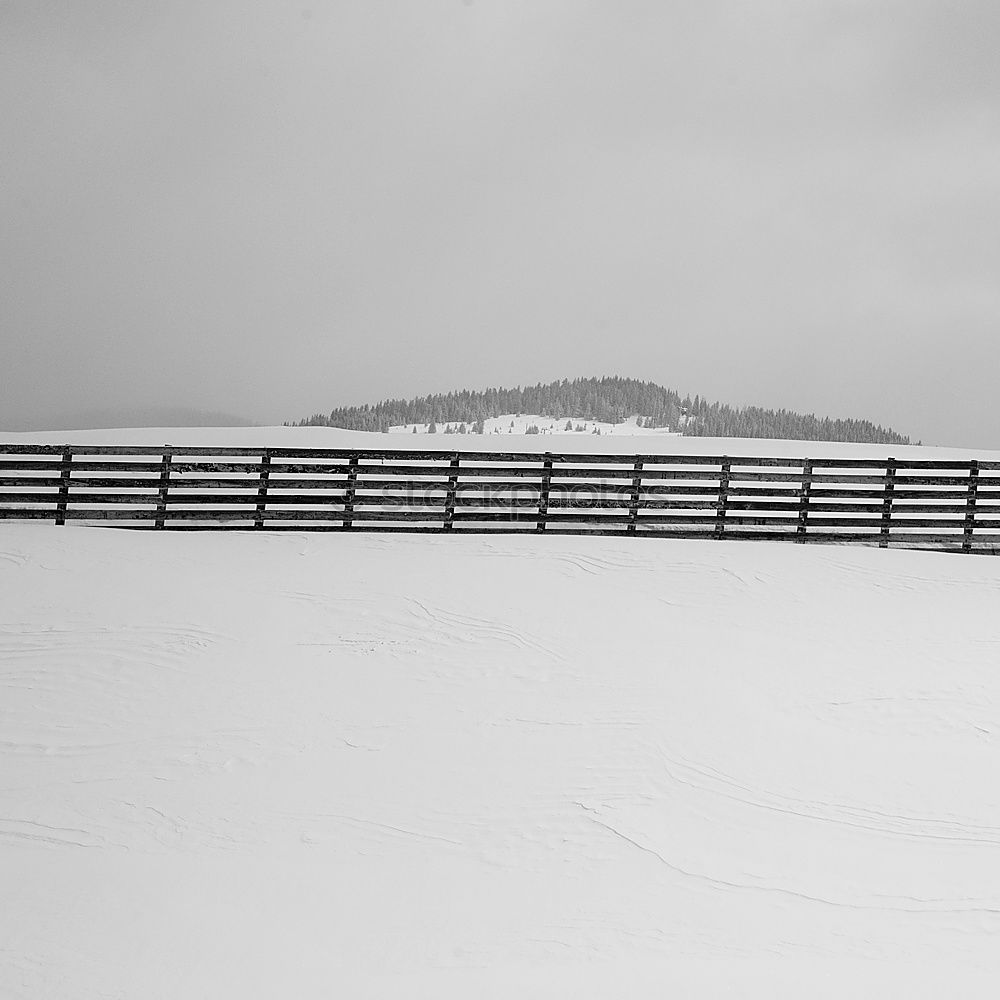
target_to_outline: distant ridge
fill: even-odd
[[[373,405],[334,408],[329,414],[316,414],[297,422],[296,426],[328,426],[367,431],[387,431],[392,426],[414,424],[461,423],[469,425],[508,414],[530,413],[562,419],[573,418],[617,423],[638,414],[641,426],[672,429],[689,436],[787,439],[909,445],[910,438],[865,419],[839,419],[757,407],[736,407],[685,395],[651,382],[615,376],[566,380],[509,389],[463,390],[405,400],[385,400]]]
[[[44,420],[37,420],[25,426],[11,426],[5,429],[16,431],[81,430],[112,428],[186,427],[229,427],[252,426],[253,422],[243,417],[223,412],[176,406],[148,407],[124,407],[65,412]]]

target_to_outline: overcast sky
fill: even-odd
[[[625,374],[726,401],[870,418],[928,442],[1000,448],[1000,4],[997,0],[716,2],[709,0],[416,0],[301,3],[0,0],[0,427],[40,426],[94,409],[191,406],[271,423],[385,397],[604,374]]]

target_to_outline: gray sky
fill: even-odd
[[[45,424],[60,414],[108,408],[191,406],[273,422],[385,397],[599,374],[631,375],[726,401],[875,419],[928,442],[1000,448],[1000,11],[997,0],[886,0],[712,2],[708,0],[419,0],[301,3],[0,0],[0,428]]]

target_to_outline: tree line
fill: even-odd
[[[909,445],[909,438],[865,419],[839,419],[752,406],[735,407],[689,395],[681,397],[677,391],[649,382],[623,377],[575,378],[523,387],[457,391],[409,399],[388,399],[371,405],[334,408],[329,414],[316,414],[296,422],[294,426],[328,426],[367,431],[387,431],[391,426],[410,425],[466,424],[480,431],[484,420],[510,414],[526,414],[617,423],[637,414],[643,427],[670,429],[691,436],[790,439]]]

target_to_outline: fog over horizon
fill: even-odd
[[[289,3],[0,0],[0,368],[0,430],[40,429],[90,414],[200,411],[265,425],[382,399],[600,375],[630,376],[723,402],[868,419],[930,444],[1000,449],[1000,412],[993,389],[1000,362],[1000,5],[984,0],[948,5],[930,0],[702,2],[545,0]]]

